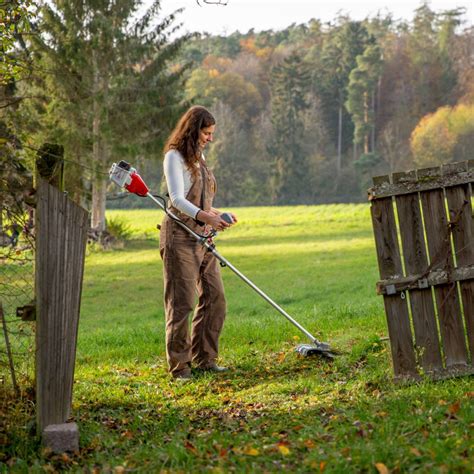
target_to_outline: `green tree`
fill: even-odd
[[[227,71],[221,72],[214,68],[208,69],[202,69],[200,68],[193,71],[186,85],[186,96],[188,100],[197,100],[204,105],[211,107],[219,101],[230,106],[237,115],[239,120],[244,120],[251,121],[253,117],[257,116],[261,109],[262,105],[262,99],[259,92],[254,84],[246,80],[239,74]]]
[[[0,2],[0,86],[8,84],[9,82],[20,78],[29,68],[28,56],[24,54],[25,44],[25,40],[24,36],[31,31],[31,24],[36,15],[36,9],[32,0],[11,0]]]
[[[175,15],[159,20],[160,0],[155,0],[138,19],[137,14],[144,3],[140,0],[67,1],[57,0],[42,5],[39,29],[43,33],[34,40],[36,57],[45,73],[41,75],[38,86],[44,90],[45,98],[40,105],[40,121],[43,125],[41,138],[55,141],[65,146],[66,157],[92,167],[92,226],[102,231],[105,226],[105,204],[107,180],[106,173],[114,156],[145,156],[157,151],[176,116],[180,99],[179,86],[182,81],[182,69],[170,70],[171,63],[187,36],[170,43],[168,31],[174,20]]]
[[[380,47],[375,43],[366,47],[362,55],[357,56],[357,66],[351,72],[349,76],[348,93],[348,98],[346,104],[347,109],[351,114],[355,128],[354,135],[354,141],[358,144],[362,144],[364,153],[375,152],[375,121],[376,91],[382,68],[382,60]],[[370,139],[372,135],[372,144]]]
[[[304,134],[303,113],[308,107],[306,99],[310,82],[310,75],[298,54],[293,53],[272,71],[272,79],[271,116],[273,128],[273,139],[268,150],[273,158],[274,166],[272,184],[273,203],[293,203],[304,202],[308,199],[309,191],[309,185],[307,169],[307,157],[303,150],[303,138]]]
[[[346,18],[339,18],[341,24],[332,31],[325,43],[321,55],[320,68],[315,68],[315,77],[314,81],[316,90],[321,99],[329,129],[337,150],[336,171],[339,176],[342,168],[342,155],[344,151],[350,144],[352,139],[353,127],[350,117],[345,106],[347,99],[347,89],[349,82],[349,74],[356,66],[356,59],[365,49],[368,38],[367,29],[362,22],[351,21]]]
[[[426,114],[433,112],[439,107],[446,104],[455,105],[457,98],[454,94],[457,78],[451,58],[452,47],[454,40],[455,29],[458,24],[462,10],[455,10],[438,14],[431,10],[427,2],[423,2],[421,6],[416,10],[413,22],[413,28],[408,43],[408,54],[412,68],[410,80],[412,89],[412,101],[411,108],[417,120]]]

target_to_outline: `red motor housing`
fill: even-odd
[[[129,192],[137,195],[143,197],[147,196],[149,189],[141,177],[136,172],[135,170],[130,173],[131,182],[129,184],[125,184],[125,187]]]

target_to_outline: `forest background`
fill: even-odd
[[[15,169],[30,169],[39,149],[46,143],[57,145],[65,157],[65,187],[74,199],[92,209],[92,227],[105,228],[105,207],[142,207],[149,204],[140,198],[114,199],[116,192],[107,181],[107,171],[111,163],[125,158],[138,169],[154,190],[163,190],[161,157],[163,144],[178,116],[192,103],[209,107],[217,118],[217,134],[207,156],[219,183],[218,206],[307,204],[364,201],[371,176],[472,158],[474,139],[474,96],[473,29],[463,8],[436,12],[424,1],[415,10],[413,21],[395,20],[388,13],[357,22],[342,14],[327,24],[315,19],[280,30],[235,32],[226,36],[179,34],[179,12],[162,18],[158,0],[143,10],[143,1],[58,1],[46,2],[7,2],[2,10],[2,55],[0,97],[0,146],[3,163],[15,163]]]

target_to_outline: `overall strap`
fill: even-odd
[[[204,171],[205,166],[202,159],[200,159],[199,162],[202,180],[202,187],[201,198],[200,207],[204,212],[205,200],[205,194],[206,182],[207,178],[205,170]],[[204,226],[206,224],[205,223],[196,219],[196,221],[200,226]]]

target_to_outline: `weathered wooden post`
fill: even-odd
[[[66,423],[70,415],[78,325],[88,224],[88,212],[68,198],[58,187],[62,187],[62,148],[46,145],[41,148],[37,161],[37,175],[36,240],[36,267],[35,271],[37,323],[36,340],[36,383],[37,405],[37,425],[42,435],[44,444],[56,452],[78,450],[78,430],[75,423]]]

